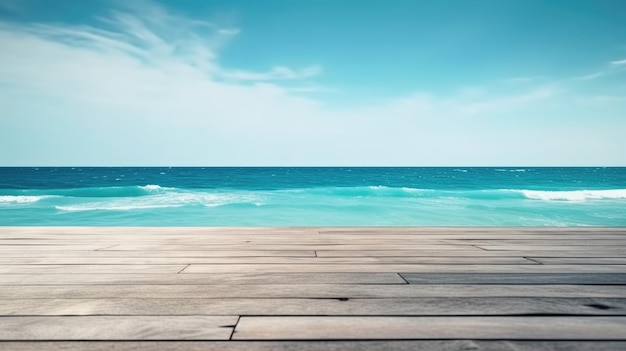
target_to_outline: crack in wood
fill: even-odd
[[[233,326],[230,336],[228,340],[233,340],[233,337],[236,331],[236,329],[241,319],[241,316],[238,316],[236,323]]]
[[[176,273],[178,274],[182,273],[184,270],[191,266],[191,264],[187,264],[186,266]]]
[[[534,262],[539,265],[542,265],[545,264],[541,262],[534,259],[528,258],[530,257],[522,257],[525,259],[529,261]]]
[[[402,275],[401,273],[396,273],[406,284],[410,284]]]

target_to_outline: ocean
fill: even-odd
[[[0,225],[5,226],[626,226],[626,168],[619,167],[292,167],[0,167]]]

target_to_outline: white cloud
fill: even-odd
[[[613,61],[607,65],[601,70],[588,74],[571,77],[570,79],[576,81],[591,81],[596,80],[600,78],[609,78],[613,76],[618,73],[621,66],[626,65],[626,58],[625,60]]]
[[[611,65],[617,66],[626,65],[626,59],[621,59],[623,60],[618,60],[610,62]]]
[[[18,155],[1,155],[0,163],[41,162],[56,164],[74,163],[117,164],[128,162],[136,164],[219,164],[264,162],[253,155],[262,149],[288,162],[296,163],[299,157],[294,148],[286,145],[310,141],[309,133],[324,135],[326,129],[313,122],[322,114],[317,102],[289,94],[285,88],[269,84],[240,84],[222,81],[227,71],[217,62],[223,35],[233,36],[235,31],[224,32],[205,24],[199,31],[196,21],[191,25],[183,19],[170,15],[149,19],[133,14],[114,13],[107,21],[107,29],[85,26],[0,24],[0,102],[3,117],[0,121],[0,149],[20,150]],[[300,70],[280,67],[259,75],[257,80],[278,79],[296,79],[320,73],[321,67],[313,66]],[[250,145],[260,146],[251,152]]]
[[[575,80],[581,80],[583,81],[588,80],[592,80],[605,76],[606,73],[604,72],[594,72],[596,73],[586,74],[588,75],[579,76],[572,78]]]
[[[301,86],[293,86],[286,89],[290,92],[297,93],[337,93],[338,91],[337,89],[316,85],[303,85]]]
[[[282,66],[276,66],[267,72],[253,72],[242,70],[226,70],[221,72],[220,75],[225,78],[243,81],[258,81],[281,80],[291,80],[311,78],[322,73],[322,67],[318,65],[314,65],[298,70],[294,70],[290,68]]]
[[[115,12],[96,26],[76,26],[44,24],[0,24],[0,150],[18,150],[13,153],[0,153],[0,164],[185,165],[401,165],[507,164],[522,163],[533,155],[540,155],[546,143],[522,147],[525,134],[534,130],[537,138],[553,132],[532,124],[540,118],[529,118],[525,113],[560,97],[558,89],[548,86],[514,92],[500,91],[496,93],[487,87],[471,87],[448,94],[410,93],[386,99],[363,99],[341,108],[300,93],[310,91],[334,91],[333,98],[338,99],[342,92],[330,87],[319,88],[309,79],[322,74],[322,66],[314,65],[298,69],[277,65],[264,72],[254,72],[244,67],[226,68],[220,61],[220,49],[237,35],[238,29],[176,16],[157,6],[147,6],[138,11]],[[573,135],[552,137],[562,141]],[[493,124],[495,118],[504,122]]]
[[[544,87],[519,94],[497,97],[491,96],[487,99],[481,99],[472,101],[468,101],[457,106],[458,111],[462,114],[471,115],[482,115],[492,113],[500,113],[509,111],[527,105],[547,100],[554,97],[557,93],[557,89],[550,87]]]
[[[238,34],[242,31],[238,28],[222,28],[224,29],[219,29],[218,32],[220,34],[231,36],[233,36]]]

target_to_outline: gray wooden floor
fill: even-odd
[[[442,350],[626,350],[626,228],[158,228],[82,227],[0,227],[0,349],[5,350]]]

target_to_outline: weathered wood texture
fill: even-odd
[[[213,351],[217,350],[236,351],[359,351],[367,350],[378,351],[459,351],[463,350],[482,351],[621,351],[626,350],[626,342],[620,341],[565,341],[483,340],[374,340],[366,341],[352,340],[320,341],[308,340],[306,341],[163,341],[158,342],[144,341],[110,342],[111,341],[85,342],[0,342],[0,350],[7,351],[38,351],[42,350],[67,351],[131,351],[148,350],[171,351]]]
[[[147,349],[174,350],[458,350],[626,350],[626,228],[311,228],[172,228],[76,227],[0,227],[0,350],[124,350]]]
[[[399,317],[309,316],[301,317],[272,316],[268,317],[242,317],[237,325],[233,336],[233,340],[280,340],[359,339],[505,339],[528,340],[621,340],[625,338],[626,317],[499,317]]]

